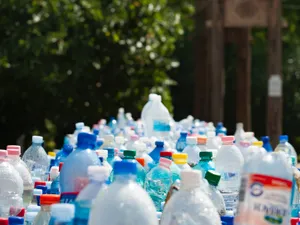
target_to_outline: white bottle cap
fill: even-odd
[[[124,108],[119,108],[118,112],[120,113],[124,113],[125,112]]]
[[[56,222],[69,222],[73,220],[75,212],[75,208],[73,204],[69,204],[63,203],[65,204],[53,204],[51,207],[51,216],[54,217]]]
[[[34,189],[33,192],[34,197],[35,196],[39,196],[43,194],[42,190],[40,189]]]
[[[187,138],[187,144],[192,145],[198,144],[197,143],[197,137],[190,136],[188,137]]]
[[[243,124],[244,123],[237,123],[236,126],[237,129],[240,129],[244,127]]]
[[[153,101],[157,96],[158,95],[154,93],[150,93],[152,94],[149,94],[149,101]]]
[[[115,138],[115,142],[118,144],[124,144],[125,142],[125,140],[123,136],[116,136]]]
[[[108,179],[109,175],[109,171],[107,167],[101,166],[89,166],[88,169],[88,174],[89,178],[94,180],[101,181],[106,181]]]
[[[43,143],[43,137],[41,136],[32,136],[32,142],[35,143]]]
[[[84,123],[83,122],[79,122],[75,124],[76,129],[82,129],[84,127]]]
[[[201,186],[202,175],[201,171],[195,170],[182,170],[181,173],[181,182],[182,188],[188,189],[192,188],[196,188]]]
[[[108,155],[108,151],[106,150],[96,150],[96,153],[98,157],[102,157],[105,161],[107,159]]]

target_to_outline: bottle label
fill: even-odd
[[[237,206],[239,195],[239,193],[237,192],[233,192],[227,193],[221,192],[222,195],[225,203],[226,211],[235,211]]]
[[[168,121],[158,120],[154,120],[153,123],[153,130],[157,132],[169,132],[171,130],[170,125]]]
[[[239,203],[238,214],[235,220],[236,224],[260,225],[264,225],[279,224],[284,225],[289,224],[290,216],[290,209],[289,211],[291,194],[292,185],[292,181],[274,177],[265,175],[257,174],[251,174],[244,177],[242,180]]]

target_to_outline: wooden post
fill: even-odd
[[[281,0],[270,0],[268,28],[268,75],[269,79],[267,111],[267,133],[270,137],[270,138],[274,148],[277,142],[278,144],[278,137],[282,132],[282,74],[282,50],[281,31],[281,27],[282,5]]]
[[[251,28],[239,28],[235,29],[237,48],[237,67],[236,72],[237,70],[236,77],[236,116],[237,122],[241,122],[245,124],[244,125],[245,130],[251,130],[251,42],[250,44],[251,38]]]

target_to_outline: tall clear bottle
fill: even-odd
[[[197,165],[200,159],[199,155],[200,151],[200,150],[197,146],[197,138],[195,137],[187,137],[187,145],[183,152],[184,153],[188,154],[188,165],[189,163],[190,167],[193,167]]]

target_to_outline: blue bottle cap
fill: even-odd
[[[85,148],[88,147],[86,148],[94,149],[95,147],[97,137],[95,135],[87,133],[82,132],[78,134],[77,145],[80,149],[81,147]]]
[[[221,221],[226,223],[226,225],[233,225],[234,223],[234,216],[228,215],[224,215],[226,216],[221,216]]]
[[[289,140],[288,135],[280,135],[279,138],[280,142],[288,142],[288,138]]]
[[[115,149],[113,148],[105,148],[106,151],[107,149],[108,154],[108,158],[110,158],[114,157],[115,153]]]
[[[24,223],[24,218],[15,216],[11,216],[8,218],[9,224],[10,225],[23,225]]]
[[[35,189],[39,189],[42,190],[42,193],[45,194],[47,193],[47,187],[45,186],[39,185],[35,187]]]
[[[268,143],[270,139],[269,136],[262,136],[261,139],[264,143]]]
[[[97,136],[98,136],[100,131],[98,130],[100,129],[94,128],[93,130],[93,134]]]
[[[188,133],[185,131],[181,131],[180,134],[182,136],[187,136]]]
[[[115,161],[113,165],[113,170],[115,175],[124,174],[137,174],[137,166],[136,162],[132,161]]]
[[[155,144],[157,147],[163,147],[164,146],[164,142],[162,141],[156,141]]]
[[[223,127],[223,123],[222,122],[218,122],[217,127],[218,128],[222,128]]]
[[[64,144],[63,149],[64,152],[71,153],[73,150],[73,146],[69,144]]]

